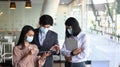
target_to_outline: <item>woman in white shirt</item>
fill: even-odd
[[[64,55],[66,61],[65,62],[65,67],[87,67],[85,65],[85,61],[86,61],[89,54],[89,43],[88,45],[86,34],[82,32],[78,22],[75,18],[72,17],[68,18],[65,22],[66,30],[65,41],[63,46],[61,50],[62,55]],[[68,40],[71,39],[75,40],[72,42],[71,41],[72,44],[65,42]],[[69,49],[70,47],[71,46],[75,45],[73,46],[77,45],[77,46],[74,50],[73,47],[71,47],[72,50]],[[76,40],[76,43],[73,44],[73,42],[75,42]],[[68,45],[69,47],[69,48],[67,47]]]

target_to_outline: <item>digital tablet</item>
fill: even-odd
[[[71,51],[77,48],[78,48],[78,43],[76,39],[74,38],[66,38],[65,43],[66,49]]]

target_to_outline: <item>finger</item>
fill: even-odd
[[[55,45],[53,46],[57,46],[59,45]]]
[[[81,51],[81,49],[78,49],[78,51]]]
[[[60,50],[60,47],[59,46],[56,48]]]
[[[47,52],[47,54],[51,54],[51,52]]]
[[[45,53],[43,53],[42,58],[46,58],[47,54]]]
[[[38,62],[40,65],[42,61],[40,60]]]
[[[78,51],[79,49],[80,48],[76,48],[75,51]]]
[[[54,49],[54,46],[53,46],[49,49],[52,50]]]
[[[48,56],[50,55],[50,52],[44,52],[46,53],[43,55]]]
[[[41,56],[38,56],[38,58],[41,58]]]
[[[48,56],[52,55],[50,54],[52,53],[48,53]]]
[[[58,48],[60,46],[58,45],[54,45],[54,48]]]
[[[81,50],[81,48],[77,48],[77,50]]]
[[[81,48],[77,48],[76,51],[81,51]]]
[[[82,48],[79,48],[79,50],[82,50]]]

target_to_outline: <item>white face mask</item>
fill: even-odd
[[[27,36],[26,41],[28,42],[32,42],[33,40],[33,36]]]
[[[72,29],[67,29],[68,33],[71,34],[72,34]]]
[[[49,30],[48,28],[41,27],[40,30],[44,33],[46,34]]]

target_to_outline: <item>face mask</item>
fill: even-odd
[[[68,33],[71,34],[72,34],[72,29],[67,29]]]
[[[44,33],[46,34],[47,33],[49,29],[47,28],[41,27],[40,30]]]
[[[32,42],[33,40],[33,36],[27,36],[26,41],[28,42]]]

